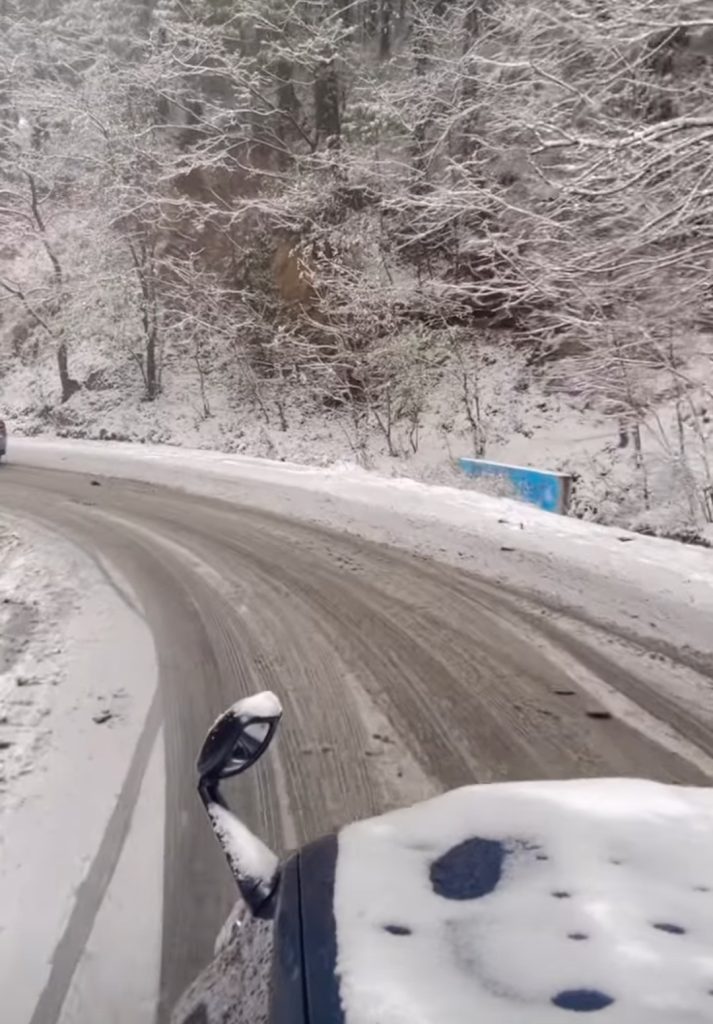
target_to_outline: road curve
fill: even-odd
[[[163,1014],[211,955],[213,940],[232,903],[235,892],[194,791],[194,756],[207,726],[225,705],[258,689],[275,689],[285,705],[284,727],[273,755],[239,786],[243,814],[274,846],[284,849],[347,822],[436,791],[474,781],[625,775],[689,784],[711,783],[704,763],[680,754],[616,716],[605,717],[581,677],[604,679],[664,725],[670,724],[704,759],[713,757],[713,732],[685,708],[650,691],[646,678],[623,670],[610,655],[560,634],[546,615],[531,615],[512,595],[468,573],[262,511],[148,485],[9,465],[0,475],[0,503],[8,512],[35,518],[116,567],[131,584],[154,635],[159,659],[161,700],[166,742],[166,854],[161,991]]]

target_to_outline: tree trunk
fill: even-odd
[[[292,135],[298,134],[297,129],[299,123],[300,107],[293,81],[293,64],[285,58],[280,58],[276,64],[275,77],[277,81],[276,100],[276,105],[278,109],[277,135],[280,143],[280,149],[278,157],[282,169],[286,168],[290,161],[291,155],[289,145],[289,140]]]
[[[371,39],[376,35],[379,21],[378,14],[378,0],[367,0],[364,11],[363,26],[364,24],[364,34],[367,39]]]
[[[157,396],[159,391],[157,367],[156,352],[156,337],[154,331],[148,335],[146,347],[146,393],[148,401],[153,401]]]
[[[427,165],[428,144],[427,137],[428,119],[419,119],[414,126],[411,153],[415,174],[412,186],[412,191],[417,193],[424,190]]]
[[[139,357],[139,364],[143,374],[147,400],[152,401],[156,398],[160,390],[160,375],[157,356],[158,315],[155,288],[155,269],[152,259],[152,252],[141,237],[137,236],[136,245],[132,239],[126,239],[141,291],[141,318],[145,341],[144,357]]]
[[[477,62],[468,56],[480,33],[480,10],[474,3],[465,13],[463,24],[463,40],[462,44],[463,60],[463,78],[461,84],[461,97],[463,105],[471,108],[461,124],[457,148],[459,156],[464,160],[468,160],[472,155],[476,147],[475,141],[478,118],[478,113],[475,107],[478,95],[477,70]]]
[[[427,132],[430,119],[429,110],[429,105],[425,103],[422,115],[414,125],[411,149],[411,155],[415,173],[411,191],[418,192],[423,190],[425,177],[427,148]],[[431,41],[429,27],[426,22],[421,21],[415,25],[412,35],[412,48],[414,59],[414,68],[417,78],[425,76],[428,70],[431,56]]]
[[[66,344],[64,341],[60,341],[57,347],[57,362],[61,384],[62,396],[61,403],[65,403],[82,387],[78,382],[70,376],[68,368],[68,357]]]
[[[379,49],[379,56],[381,60],[388,60],[391,56],[391,42],[392,0],[381,0],[380,9],[380,26]]]
[[[350,3],[344,4],[341,0],[337,0],[336,8],[342,21],[345,26],[352,26],[354,23],[354,6]]]
[[[341,131],[339,103],[339,80],[333,57],[324,57],[319,62],[315,71],[314,94],[315,115],[317,138],[326,140],[328,145],[333,148],[339,148]]]

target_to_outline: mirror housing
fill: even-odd
[[[197,761],[197,768],[200,779],[218,781],[232,776],[248,769],[263,755],[273,738],[282,714],[280,702],[272,692],[266,691],[237,702],[221,714],[208,732]]]
[[[239,701],[220,715],[207,734],[197,761],[199,779],[198,789],[216,835],[225,854],[242,896],[254,916],[267,917],[272,916],[279,879],[279,864],[277,856],[237,818],[224,801],[219,787],[221,781],[246,770],[257,762],[272,741],[282,714],[280,702],[272,692],[266,691]]]

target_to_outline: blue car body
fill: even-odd
[[[344,1017],[340,1001],[336,964],[337,948],[334,909],[334,885],[338,848],[337,836],[329,836],[306,846],[287,860],[283,867],[275,919],[270,1016],[270,1024],[313,1024],[318,1021],[330,1024],[342,1024]]]

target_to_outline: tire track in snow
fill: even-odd
[[[85,877],[77,891],[72,912],[62,936],[54,950],[49,977],[36,1005],[30,1024],[55,1024],[58,1020],[76,969],[93,928],[97,914],[117,866],[131,822],[144,777],[162,720],[160,692],[157,688],[135,748],[123,786],[118,796],[99,848]]]

